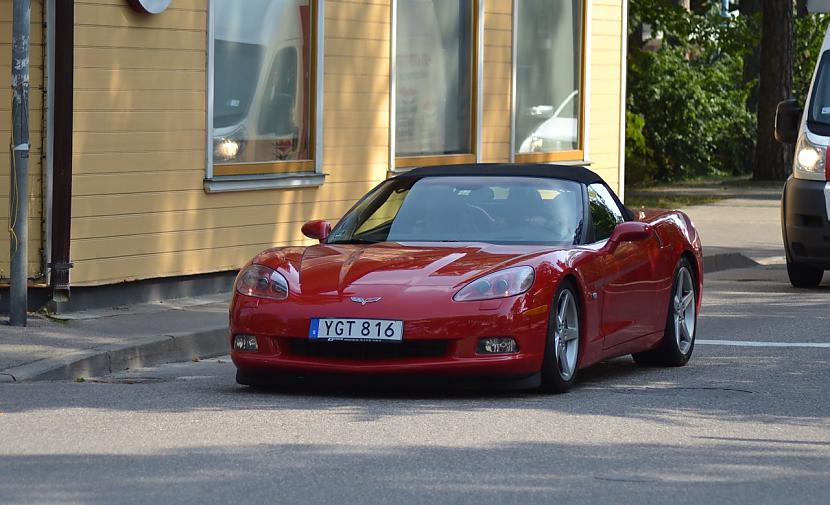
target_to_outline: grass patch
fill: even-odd
[[[626,200],[625,205],[633,209],[642,207],[653,208],[666,208],[670,209],[677,208],[681,208],[696,205],[701,205],[716,202],[723,199],[723,197],[694,195],[674,194],[656,194],[635,193],[626,195]]]

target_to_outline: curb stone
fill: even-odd
[[[704,271],[704,275],[707,273],[712,273],[725,270],[745,268],[760,266],[760,264],[752,259],[740,253],[735,252],[733,253],[720,253],[707,256],[705,254],[703,259]]]
[[[75,352],[54,360],[44,360],[6,370],[0,374],[0,383],[60,380],[74,380],[80,377],[94,377],[128,369],[223,355],[230,352],[227,327],[219,327],[146,338],[137,342],[100,349]]]

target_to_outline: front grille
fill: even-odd
[[[328,358],[367,359],[383,359],[433,357],[446,356],[449,345],[448,341],[437,340],[406,341],[399,343],[377,342],[312,341],[300,339],[290,339],[290,347],[292,354],[300,356],[308,356]]]

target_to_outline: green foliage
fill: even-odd
[[[647,19],[653,29],[665,34],[659,49],[647,51],[632,43],[628,60],[626,148],[627,182],[636,184],[657,181],[667,181],[731,171],[744,167],[753,146],[754,118],[745,105],[750,88],[742,85],[742,56],[745,51],[748,26],[745,20],[725,18],[712,14],[699,15],[686,12],[668,3],[655,0],[642,0],[631,3],[634,28]]]
[[[744,61],[760,43],[761,16],[720,16],[717,7],[688,12],[667,0],[630,0],[626,131],[626,183],[634,184],[677,180],[692,177],[746,172],[752,167],[756,127],[755,112],[748,110],[747,101],[758,80],[744,76]],[[794,35],[793,94],[802,104],[805,99],[829,17],[825,15],[808,15],[795,18]],[[640,30],[644,23],[651,29],[653,40],[643,42]]]

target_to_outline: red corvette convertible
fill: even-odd
[[[262,385],[278,374],[359,374],[522,379],[521,384],[539,386],[547,392],[566,392],[573,384],[579,370],[608,358],[630,354],[642,365],[683,366],[692,354],[702,287],[702,253],[699,237],[688,216],[678,211],[629,212],[599,176],[583,167],[505,164],[419,168],[382,182],[350,209],[333,229],[326,221],[310,221],[303,226],[302,233],[321,242],[318,246],[269,248],[251,260],[238,274],[230,310],[231,354],[240,384]]]

